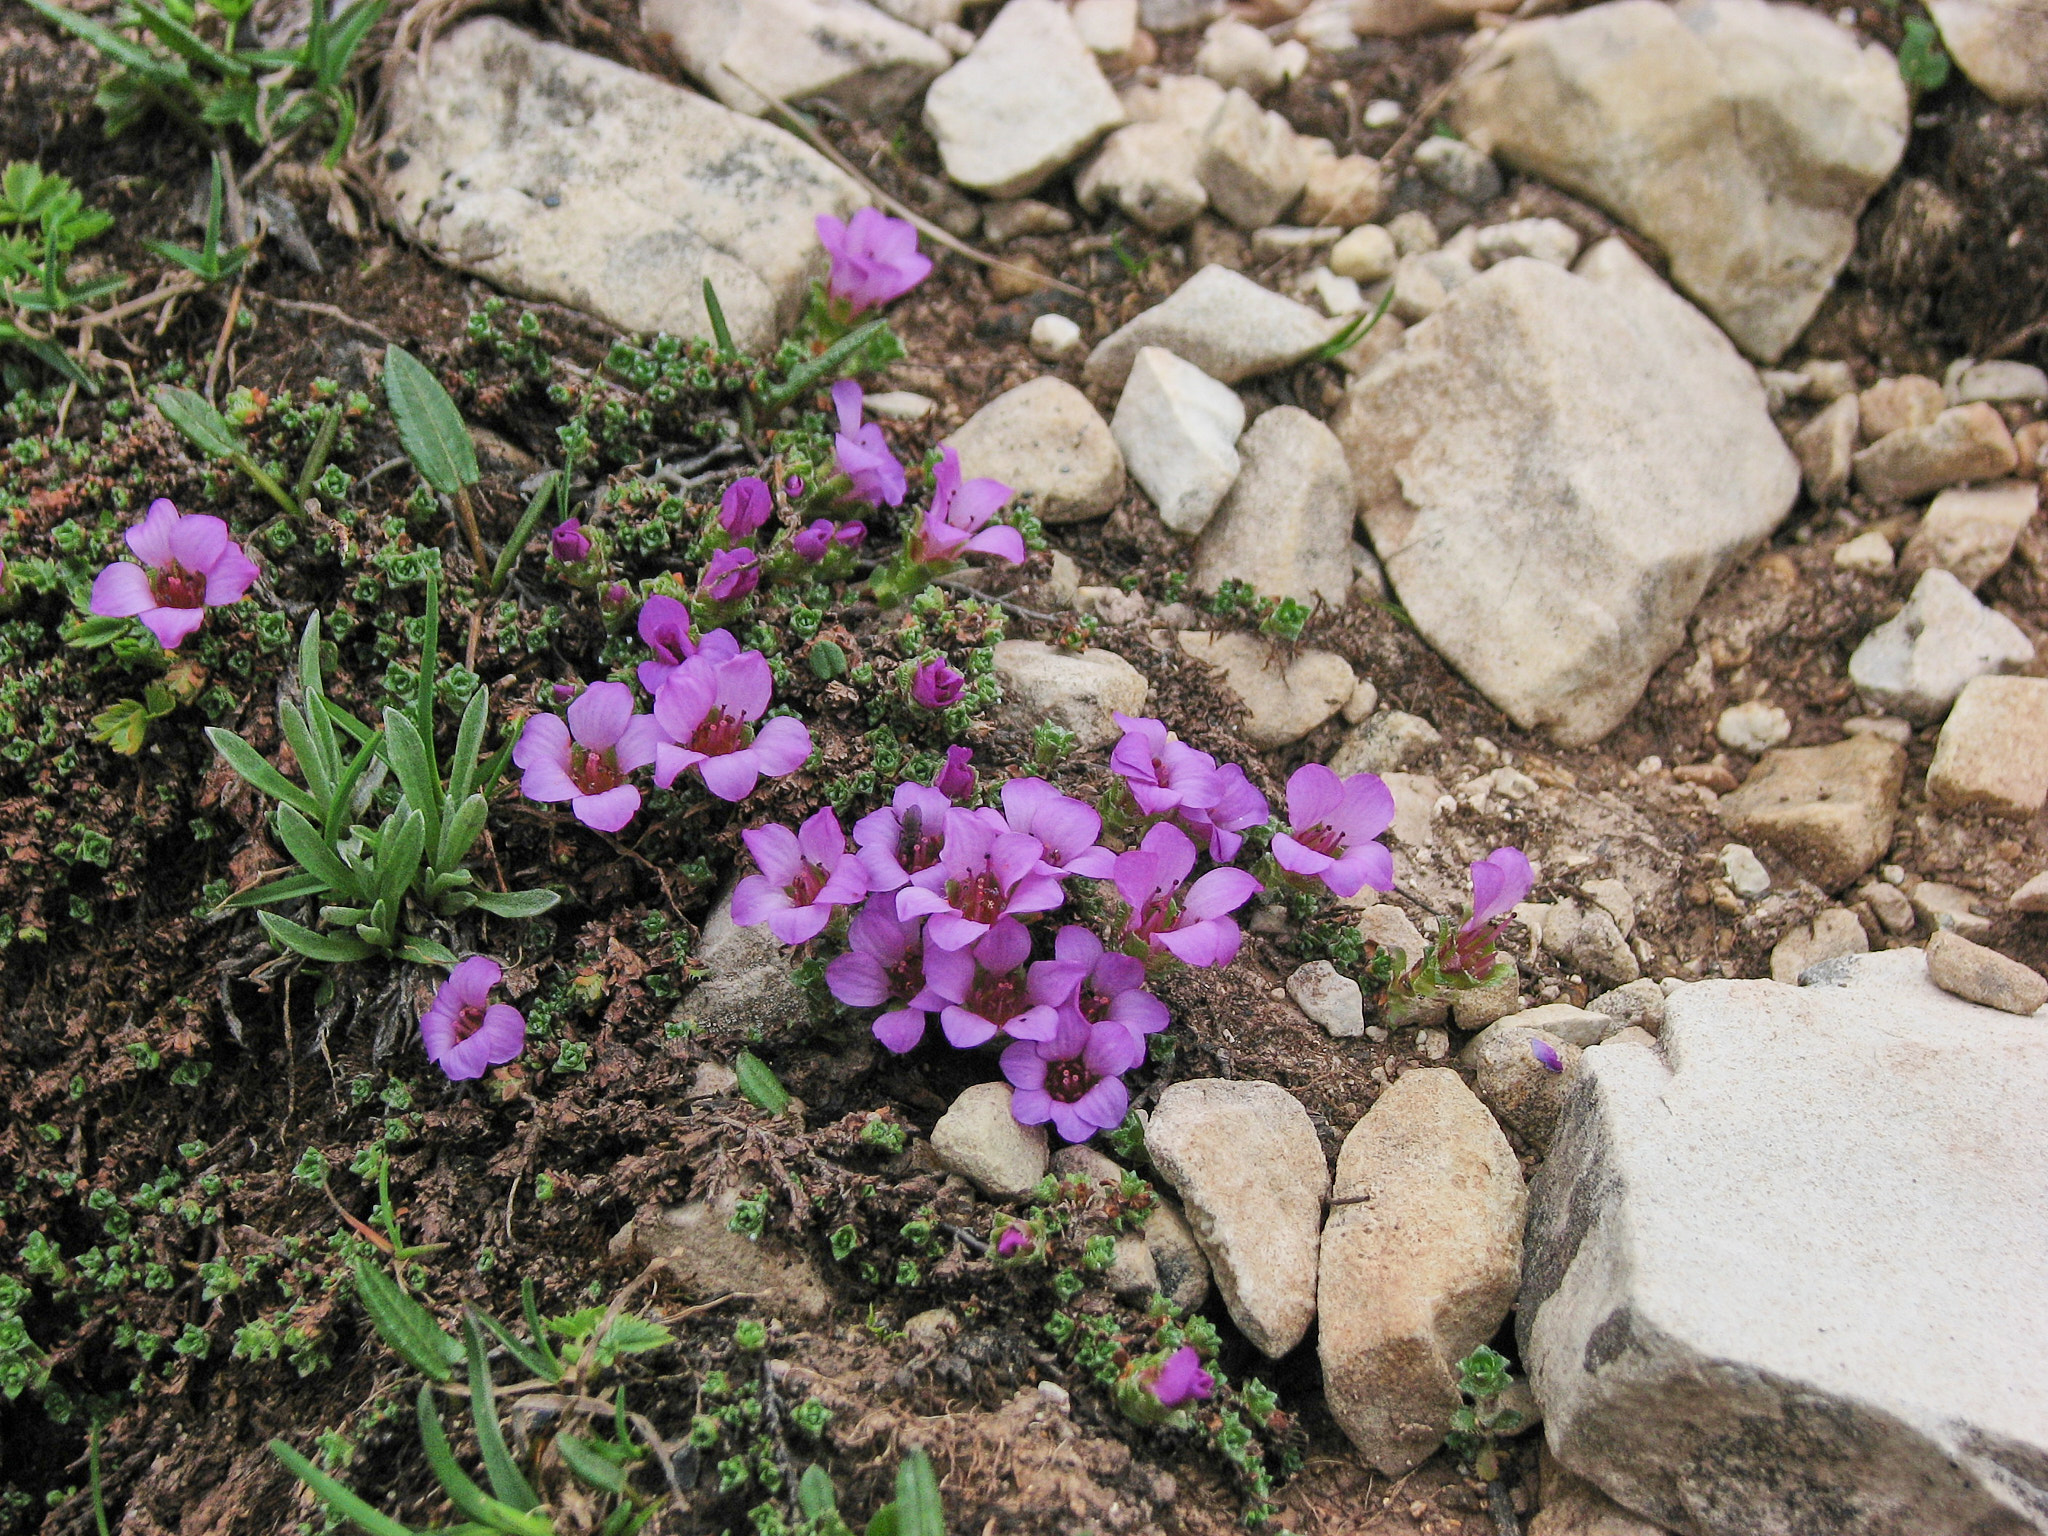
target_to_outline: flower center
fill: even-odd
[[[580,743],[572,743],[568,776],[583,795],[600,795],[623,784],[626,776],[618,767],[615,751],[611,748],[593,749]]]
[[[804,861],[786,890],[795,905],[801,907],[810,905],[829,879],[828,872],[812,862]]]
[[[1083,1097],[1093,1085],[1095,1080],[1080,1059],[1066,1059],[1047,1063],[1044,1085],[1045,1092],[1054,1100],[1065,1103],[1073,1103]]]
[[[980,975],[965,1004],[966,1009],[1000,1028],[1024,1008],[1025,977],[1022,969],[995,976]]]
[[[952,900],[957,911],[969,921],[992,925],[1007,909],[1007,898],[994,873],[987,870],[968,879],[953,883]]]
[[[481,1005],[473,1005],[463,1009],[456,1017],[453,1028],[455,1042],[459,1044],[471,1037],[482,1025],[486,1009]]]
[[[162,567],[152,569],[149,578],[152,595],[159,606],[186,609],[199,608],[204,605],[205,575],[191,571],[173,558]]]
[[[921,811],[913,807],[905,812],[902,818],[898,846],[899,859],[906,874],[914,874],[937,863],[943,844],[943,833],[939,831],[929,832],[925,830]]]
[[[1341,857],[1346,845],[1346,839],[1342,832],[1325,824],[1319,823],[1295,835],[1296,841],[1313,851],[1334,858]]]
[[[886,969],[892,996],[898,1000],[906,1002],[917,995],[923,985],[921,948],[912,948],[893,966]]]
[[[1114,996],[1100,992],[1085,983],[1078,994],[1077,1007],[1082,1016],[1091,1023],[1098,1023],[1108,1016],[1114,1001]]]
[[[1148,935],[1157,932],[1170,930],[1175,926],[1174,909],[1171,893],[1161,891],[1148,896],[1138,911],[1137,932]]]
[[[727,755],[740,750],[751,743],[751,733],[745,721],[739,718],[726,716],[722,707],[714,706],[691,738],[690,748],[707,756]]]

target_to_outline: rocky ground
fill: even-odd
[[[614,336],[704,336],[709,276],[740,349],[772,353],[824,268],[812,220],[875,202],[921,221],[934,275],[888,310],[905,353],[863,380],[905,462],[943,442],[1028,502],[1047,544],[1019,569],[975,566],[956,639],[988,646],[1001,701],[966,733],[984,774],[1021,771],[1048,721],[1073,735],[1061,787],[1100,793],[1119,712],[1151,715],[1281,799],[1304,762],[1385,779],[1396,884],[1313,918],[1263,905],[1234,964],[1162,984],[1175,1023],[1131,1080],[1144,1131],[1073,1148],[1015,1121],[988,1062],[891,1057],[729,909],[742,825],[809,814],[833,781],[857,814],[894,784],[860,695],[821,672],[792,686],[822,755],[739,817],[602,840],[527,804],[494,823],[493,861],[567,892],[566,914],[505,936],[508,993],[549,1027],[486,1091],[451,1088],[403,1042],[424,995],[294,997],[252,928],[198,915],[272,860],[256,805],[183,729],[123,758],[79,736],[120,680],[61,671],[49,594],[4,626],[14,753],[0,767],[6,918],[0,1243],[0,1516],[22,1531],[91,1528],[88,1419],[105,1424],[104,1497],[123,1532],[244,1533],[320,1518],[262,1444],[344,1436],[329,1463],[414,1529],[451,1519],[412,1436],[409,1375],[363,1322],[333,1233],[369,1230],[380,1165],[432,1260],[400,1269],[447,1322],[465,1300],[511,1317],[530,1278],[550,1316],[650,1275],[633,1304],[674,1335],[630,1370],[632,1400],[677,1450],[656,1530],[787,1529],[794,1469],[817,1460],[865,1519],[912,1445],[931,1450],[954,1530],[1211,1532],[1251,1519],[1306,1533],[1531,1531],[1534,1536],[2048,1530],[2041,1282],[2048,1061],[2048,526],[2048,348],[2048,19],[1972,0],[1828,10],[1753,0],[1631,0],[1491,12],[1475,0],[1005,0],[646,0],[642,8],[420,6],[380,24],[364,134],[338,169],[282,156],[261,183],[269,242],[246,282],[121,333],[132,411],[9,374],[6,558],[111,548],[121,478],[252,527],[269,511],[158,421],[146,384],[215,370],[282,456],[315,378],[375,390],[385,341],[411,345],[454,387],[480,451],[486,534],[501,542],[571,419],[615,427],[577,481],[593,524],[633,528],[633,486],[730,479],[744,455],[689,457],[722,429],[603,372]],[[120,220],[104,259],[139,270],[144,236],[186,239],[207,156],[172,133],[100,139],[93,53],[21,12],[0,17],[0,151],[62,171]],[[1364,961],[1459,922],[1471,860],[1520,847],[1537,873],[1503,940],[1514,976],[1391,1015]],[[348,521],[278,565],[277,612],[346,611],[336,690],[369,705],[419,595],[383,554],[353,571]],[[1137,1352],[1155,1292],[1212,1325],[1234,1396],[1166,1428],[1131,1422],[1087,1340]],[[617,664],[589,592],[477,615],[486,685],[514,709]],[[1446,1444],[1461,1358],[1491,1343],[1527,1383],[1495,1477]],[[393,432],[364,413],[341,453],[366,542],[419,550]],[[275,753],[283,645],[264,643],[216,715]],[[897,621],[841,582],[817,634],[887,662]],[[1003,1268],[988,1247],[1007,1211],[1065,1231],[1064,1270]],[[745,1051],[796,1095],[778,1114],[739,1089]],[[643,578],[676,567],[666,532],[618,556]],[[193,1191],[176,1220],[156,1170]]]

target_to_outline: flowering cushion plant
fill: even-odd
[[[641,806],[641,790],[627,781],[631,774],[655,761],[659,732],[655,718],[634,712],[632,691],[622,683],[594,682],[566,708],[565,718],[543,713],[528,717],[512,759],[524,772],[521,789],[528,798],[544,802],[568,801],[577,820],[595,830],[616,833],[628,824]]]
[[[486,956],[471,956],[455,966],[420,1021],[422,1045],[429,1059],[452,1080],[463,1081],[479,1078],[488,1067],[514,1061],[523,1053],[527,1027],[521,1011],[507,1004],[489,1004],[489,996],[502,980],[502,966]]]
[[[231,537],[227,523],[214,516],[182,513],[166,498],[152,501],[142,522],[128,530],[123,538],[142,564],[111,563],[94,580],[88,610],[99,617],[137,617],[165,650],[174,650],[204,622],[205,610],[238,602],[258,577],[258,569]]]

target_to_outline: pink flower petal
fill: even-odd
[[[174,650],[204,623],[205,609],[201,608],[153,608],[145,611],[138,616],[165,650]]]
[[[641,802],[641,791],[633,785],[622,785],[597,795],[578,795],[572,802],[572,810],[578,821],[600,832],[615,833],[627,826],[637,813]]]
[[[95,615],[109,617],[130,617],[139,615],[157,605],[144,567],[125,562],[116,562],[105,567],[94,580],[88,610]]]
[[[633,715],[633,697],[630,689],[622,683],[603,681],[590,684],[566,709],[567,722],[574,739],[586,747],[602,749],[614,746],[624,733]]]
[[[181,517],[172,501],[159,497],[151,503],[142,522],[126,532],[125,540],[131,550],[147,565],[159,568],[168,565],[173,558],[171,536]]]
[[[210,574],[214,566],[229,546],[229,528],[222,519],[208,515],[184,515],[170,531],[169,543],[172,557],[189,571],[201,574]]]

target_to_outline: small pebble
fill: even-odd
[[[1049,361],[1061,360],[1073,354],[1081,345],[1082,333],[1078,324],[1066,316],[1054,313],[1039,315],[1032,323],[1029,340],[1032,352],[1041,359]]]
[[[1833,563],[1838,568],[1861,574],[1876,576],[1889,574],[1895,567],[1895,555],[1892,544],[1879,532],[1871,530],[1858,535],[1839,546],[1833,555]]]
[[[935,402],[927,396],[907,391],[890,391],[866,395],[865,400],[866,410],[879,420],[914,421],[923,419],[934,408]]]
[[[2021,1016],[2032,1015],[2048,1003],[2048,981],[2032,968],[1950,931],[1939,931],[1929,941],[1926,952],[1929,978],[1944,990],[1973,1002]]]
[[[1717,738],[1730,749],[1752,756],[1759,756],[1789,739],[1791,728],[1790,720],[1783,709],[1759,700],[1752,700],[1723,710],[1715,727]]]
[[[1738,842],[1724,845],[1720,855],[1721,867],[1730,889],[1745,899],[1754,899],[1766,893],[1771,887],[1770,875],[1752,849]]]
[[[1401,103],[1387,99],[1376,99],[1367,104],[1362,115],[1363,127],[1374,130],[1381,130],[1392,127],[1402,122],[1407,112]]]
[[[1425,1028],[1417,1032],[1417,1048],[1424,1058],[1433,1062],[1443,1061],[1449,1055],[1450,1041],[1448,1032],[1440,1028]]]

